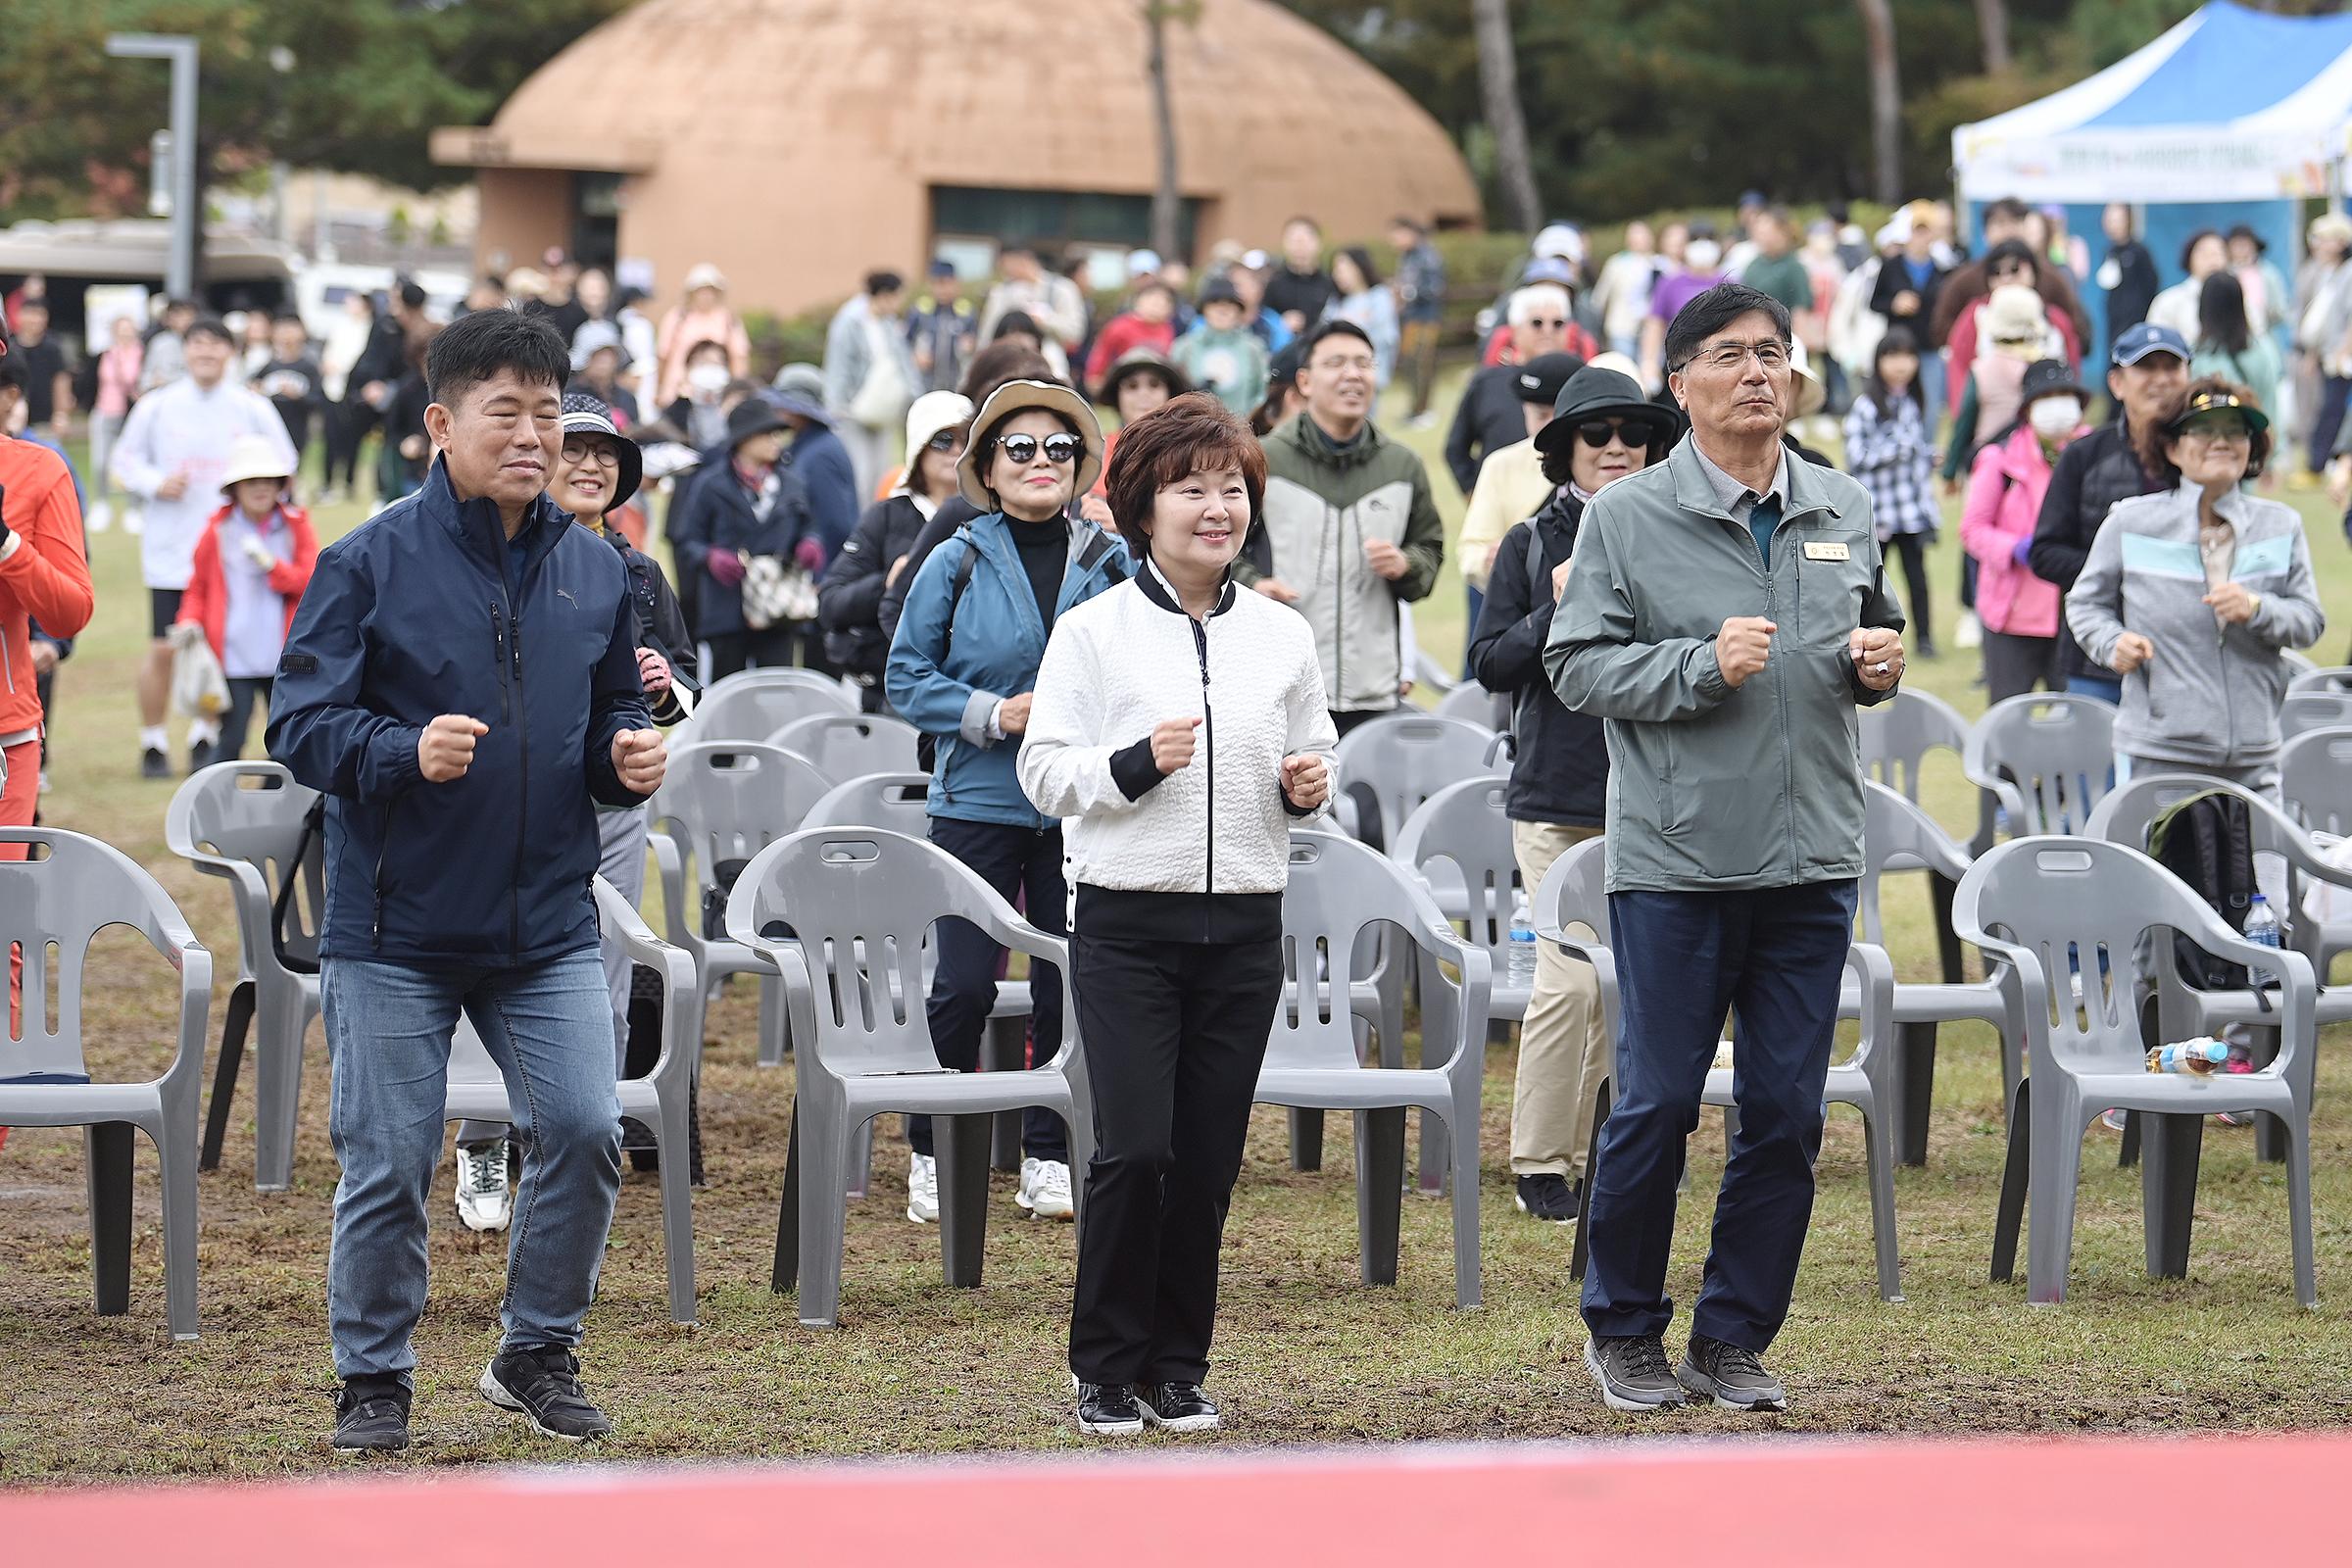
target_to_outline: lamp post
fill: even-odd
[[[189,298],[193,293],[197,223],[202,220],[196,192],[198,40],[192,36],[134,33],[109,34],[105,50],[110,57],[168,60],[171,65],[170,127],[172,149],[172,201],[171,246],[166,288],[170,298]]]

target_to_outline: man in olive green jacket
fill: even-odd
[[[1311,625],[1335,723],[1341,732],[1396,707],[1411,668],[1397,606],[1427,597],[1436,582],[1444,556],[1443,525],[1424,466],[1412,450],[1385,439],[1369,420],[1376,384],[1371,339],[1355,323],[1331,319],[1310,332],[1298,380],[1307,409],[1263,441],[1268,466],[1261,522],[1272,555],[1272,573],[1261,574],[1244,562],[1236,564],[1236,578],[1301,612]]]
[[[1621,998],[1615,1099],[1591,1176],[1587,1363],[1613,1409],[1651,1409],[1695,1396],[1748,1408],[1784,1408],[1787,1393],[1759,1361],[1788,1313],[1812,1200],[1824,1087],[1862,863],[1863,804],[1854,707],[1890,696],[1902,674],[1901,612],[1886,588],[1866,493],[1850,478],[1805,462],[1780,440],[1792,398],[1788,310],[1760,291],[1726,283],[1692,299],[1668,327],[1665,363],[1692,428],[1663,464],[1615,482],[1590,504],[1544,658],[1565,706],[1604,719],[1612,761],[1606,818],[1611,920]],[[1687,1358],[1670,1372],[1661,1338],[1673,1312],[1663,1290],[1683,1158],[1727,1008],[1736,1016],[1739,1111]]]

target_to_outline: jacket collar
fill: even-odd
[[[505,550],[508,543],[496,505],[486,497],[461,503],[448,480],[444,457],[436,455],[416,498],[419,508],[443,527],[464,550],[501,581],[505,581]],[[542,492],[528,507],[520,536],[525,538],[525,574],[537,565],[562,543],[563,531],[572,526],[569,514],[563,512]]]
[[[1134,579],[1139,589],[1148,600],[1162,610],[1179,614],[1186,613],[1175,592],[1166,582],[1150,557],[1146,555],[1139,561]],[[1223,578],[1218,599],[1210,613],[1211,617],[1225,613],[1236,603],[1237,589],[1229,566]]]
[[[1306,457],[1319,465],[1341,468],[1351,467],[1370,461],[1383,446],[1383,439],[1376,425],[1369,418],[1356,440],[1343,449],[1313,419],[1311,413],[1303,410],[1286,425],[1291,442]]]
[[[2241,531],[2254,520],[2255,510],[2247,493],[2241,488],[2233,488],[2216,502],[2216,511],[2223,518]],[[2188,512],[2193,521],[2201,522],[2201,488],[2183,479],[2177,484],[2174,494],[2177,502]]]
[[[1671,479],[1677,506],[1685,511],[1731,523],[1731,514],[1719,496],[1690,433],[1686,432],[1671,450],[1665,465]],[[1814,475],[1811,465],[1795,457],[1783,446],[1778,483],[1786,492],[1784,523],[1809,512],[1835,512],[1835,505],[1826,487]]]

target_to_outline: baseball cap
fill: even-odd
[[[1516,387],[1521,402],[1538,404],[1549,409],[1556,403],[1568,381],[1585,364],[1579,357],[1564,352],[1538,356],[1517,368]]]
[[[2188,345],[2179,332],[2169,327],[2144,321],[2130,328],[2117,339],[2112,352],[2112,363],[2118,366],[2131,366],[2152,353],[2168,353],[2186,363],[2191,357]]]

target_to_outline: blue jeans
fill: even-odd
[[[427,1197],[442,1148],[450,1042],[461,1012],[471,1021],[506,1079],[524,1154],[512,1224],[502,1348],[578,1345],[585,1311],[594,1296],[619,1180],[619,1111],[615,1090],[612,1018],[598,951],[592,947],[530,968],[429,969],[330,957],[321,964],[322,1017],[332,1060],[330,1134],[343,1173],[337,1189],[328,1279],[330,1326],[338,1377],[408,1377],[416,1362],[410,1336],[424,1307],[427,1286]]]
[[[1664,1289],[1688,1137],[1695,1128],[1727,1007],[1737,1020],[1735,1096],[1740,1113],[1720,1190],[1692,1333],[1762,1352],[1778,1334],[1788,1309],[1814,1199],[1814,1165],[1824,1131],[1824,1090],[1855,908],[1856,883],[1838,881],[1763,890],[1615,893],[1609,901],[1622,998],[1613,1102],[1591,1173],[1590,1258],[1582,1313],[1596,1338],[1661,1335],[1674,1313]]]
[[[2066,679],[2067,694],[2091,698],[2112,706],[2121,706],[2122,676],[2103,677],[2076,673]]]

